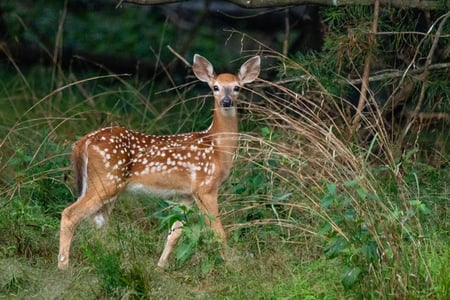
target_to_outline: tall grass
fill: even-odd
[[[202,224],[196,226],[196,211],[181,210],[166,199],[133,198],[126,195],[119,199],[110,228],[105,232],[93,232],[86,223],[77,233],[73,251],[73,269],[67,273],[56,272],[56,262],[59,216],[63,208],[74,199],[68,160],[72,142],[84,134],[102,126],[121,124],[147,132],[169,133],[204,129],[210,121],[211,105],[190,86],[171,87],[168,91],[148,83],[140,84],[119,76],[88,76],[84,78],[57,72],[58,86],[56,90],[47,69],[35,69],[25,75],[16,68],[14,79],[2,81],[0,105],[6,108],[0,130],[0,186],[1,269],[0,290],[5,295],[49,295],[45,287],[58,276],[62,278],[54,289],[58,295],[109,298],[272,298],[286,297],[313,298],[448,298],[449,272],[445,266],[450,263],[448,220],[441,219],[447,212],[449,172],[418,164],[415,147],[399,154],[376,109],[367,112],[361,126],[368,129],[365,142],[348,130],[345,113],[335,103],[335,97],[323,90],[317,97],[307,97],[283,84],[262,80],[249,92],[260,101],[243,101],[240,148],[236,156],[233,172],[221,190],[221,212],[229,238],[228,261],[223,264],[218,257],[216,244]],[[188,219],[188,228],[170,270],[165,272],[154,268],[166,235],[157,221],[177,214]],[[294,71],[303,68],[294,61],[274,52],[263,52],[265,58]],[[437,178],[441,182],[430,189],[429,184]]]
[[[444,244],[436,240],[434,229],[423,227],[424,222],[429,226],[428,218],[439,223],[440,212],[430,210],[436,198],[443,197],[444,211],[448,211],[444,203],[448,201],[448,185],[444,184],[440,190],[427,195],[422,191],[421,182],[431,178],[418,178],[417,148],[408,149],[399,157],[398,146],[389,134],[375,100],[371,98],[370,108],[360,123],[369,139],[363,139],[353,134],[346,120],[348,116],[334,104],[339,100],[325,91],[319,96],[309,98],[280,84],[265,81],[264,85],[270,87],[262,96],[262,106],[249,104],[249,110],[269,124],[263,128],[261,137],[243,136],[242,159],[262,168],[267,176],[263,185],[268,185],[264,195],[265,199],[259,206],[266,205],[273,219],[266,223],[285,227],[287,242],[300,238],[291,232],[303,232],[302,237],[322,242],[325,257],[341,261],[341,282],[346,289],[356,288],[366,297],[428,297],[432,295],[444,298],[449,294],[429,292],[448,285],[448,272],[443,276],[444,265],[448,260],[448,238]],[[305,70],[289,58],[274,54],[279,64],[285,66],[283,71],[295,73]],[[430,264],[431,255],[429,246],[446,254]],[[448,171],[433,170],[438,173],[448,178]],[[449,231],[447,221],[439,235]],[[240,209],[245,210],[257,206],[252,204]],[[318,80],[310,75],[309,81]],[[447,283],[441,286],[443,277]]]

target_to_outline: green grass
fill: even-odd
[[[374,127],[378,138],[372,140],[372,145],[362,145],[342,133],[314,101],[302,100],[291,90],[279,85],[272,85],[273,94],[264,97],[264,104],[247,103],[240,123],[242,138],[231,176],[222,187],[220,197],[222,218],[228,235],[227,260],[222,263],[217,250],[221,247],[198,220],[198,211],[184,212],[163,199],[123,195],[115,206],[109,228],[103,231],[93,231],[88,221],[82,223],[74,238],[70,270],[56,270],[60,211],[74,200],[72,175],[69,170],[69,155],[72,143],[81,136],[102,126],[121,124],[143,131],[161,133],[180,132],[207,128],[211,117],[211,105],[195,91],[180,88],[177,92],[155,93],[167,87],[144,88],[129,78],[57,73],[58,81],[51,81],[50,69],[34,68],[26,71],[14,69],[3,70],[1,75],[0,102],[1,107],[0,145],[0,298],[85,299],[115,299],[119,298],[146,299],[329,299],[429,298],[444,299],[449,297],[450,273],[448,202],[450,175],[448,168],[436,168],[427,163],[414,148],[400,157],[396,157],[382,127]],[[169,270],[157,269],[156,264],[163,247],[167,225],[163,220],[186,213],[189,229],[180,242],[179,249],[171,258]],[[375,145],[383,148],[388,155],[381,156],[372,151]],[[283,107],[279,103],[291,103]]]

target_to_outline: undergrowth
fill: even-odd
[[[371,298],[449,298],[450,271],[448,204],[450,173],[447,168],[435,167],[420,157],[418,144],[428,132],[417,130],[417,144],[400,153],[376,110],[367,112],[361,122],[371,130],[366,140],[348,131],[345,121],[348,116],[345,110],[335,110],[339,118],[329,112],[330,99],[342,99],[324,89],[323,94],[312,97],[299,93],[298,86],[259,80],[266,90],[253,89],[249,92],[263,101],[242,101],[246,112],[241,121],[241,139],[232,174],[221,189],[220,201],[222,217],[230,245],[221,246],[205,225],[197,210],[175,204],[169,199],[125,194],[118,200],[108,229],[96,232],[85,221],[75,236],[71,269],[66,272],[56,271],[56,261],[60,212],[74,199],[69,162],[70,145],[79,137],[99,127],[115,124],[123,124],[137,130],[156,133],[170,133],[205,129],[209,123],[211,106],[190,86],[155,94],[159,87],[145,89],[128,79],[115,75],[78,77],[57,72],[58,88],[46,80],[49,70],[35,69],[25,72],[9,69],[14,79],[1,82],[0,105],[6,106],[0,129],[0,232],[0,291],[2,296],[24,298],[36,295],[46,298],[116,298],[146,299],[172,298],[259,299],[298,298],[302,299]],[[167,271],[155,267],[168,229],[175,220],[186,222],[184,233]],[[294,60],[271,51],[263,51],[263,55],[283,67],[286,74],[301,74],[306,70]],[[309,84],[323,88],[321,79],[309,73]],[[225,250],[227,259],[222,261],[219,252]]]

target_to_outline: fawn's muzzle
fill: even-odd
[[[223,98],[220,103],[221,107],[232,107],[234,104],[232,99],[230,99],[232,98],[227,96]]]

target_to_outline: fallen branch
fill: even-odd
[[[371,0],[294,0],[227,0],[230,2],[245,8],[257,8],[278,7],[300,5],[312,5],[335,6],[360,5],[373,5],[375,1]],[[450,1],[439,1],[405,0],[380,0],[380,5],[384,6],[400,8],[414,8],[426,10],[445,10],[450,8]],[[119,6],[123,3],[129,3],[141,5],[149,5],[166,4],[180,2],[185,2],[182,0],[119,0]]]

